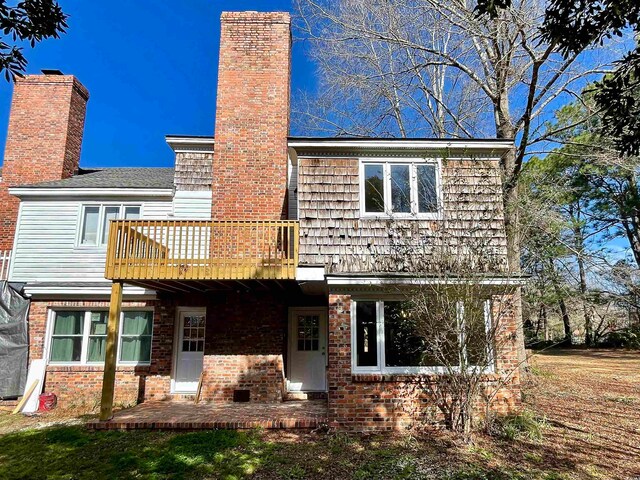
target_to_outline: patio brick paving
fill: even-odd
[[[280,429],[313,429],[327,423],[327,400],[305,400],[303,401],[288,401],[280,403],[231,403],[227,404],[213,403],[192,403],[172,401],[158,401],[146,402],[133,407],[116,412],[112,420],[104,422],[93,420],[87,423],[88,428],[99,430],[124,430],[147,429],[177,430],[220,429],[247,429],[251,428]]]

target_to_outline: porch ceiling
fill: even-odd
[[[126,283],[132,285],[164,292],[175,293],[196,293],[219,292],[246,291],[298,291],[300,288],[297,282],[292,280],[127,280]]]

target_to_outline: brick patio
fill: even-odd
[[[230,403],[226,404],[206,403],[195,404],[186,402],[156,401],[145,402],[134,407],[115,412],[113,420],[102,422],[94,419],[86,424],[89,428],[97,430],[123,430],[146,429],[179,430],[220,429],[248,429],[252,428],[279,429],[313,429],[327,423],[327,400],[306,400],[304,401],[290,401],[279,403]]]

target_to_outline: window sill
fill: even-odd
[[[100,372],[104,371],[104,365],[80,364],[48,364],[46,368],[46,372]],[[150,367],[149,363],[135,365],[131,364],[116,365],[116,372],[139,371],[148,371]]]
[[[384,373],[352,373],[352,382],[357,383],[375,383],[398,382],[409,382],[435,375],[437,374],[406,374]]]
[[[352,373],[351,377],[352,383],[382,383],[401,382],[412,383],[431,378],[442,376],[442,373],[433,372],[429,373]],[[484,381],[496,381],[500,379],[500,375],[494,372],[483,373]]]
[[[421,221],[436,220],[441,220],[444,216],[440,213],[432,213],[410,214],[380,214],[360,212],[360,220],[412,220],[416,221],[423,220]]]

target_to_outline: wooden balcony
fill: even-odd
[[[117,220],[110,223],[105,273],[106,278],[114,281],[141,280],[159,281],[166,280],[237,280],[295,279],[298,256],[298,221],[253,221]]]

